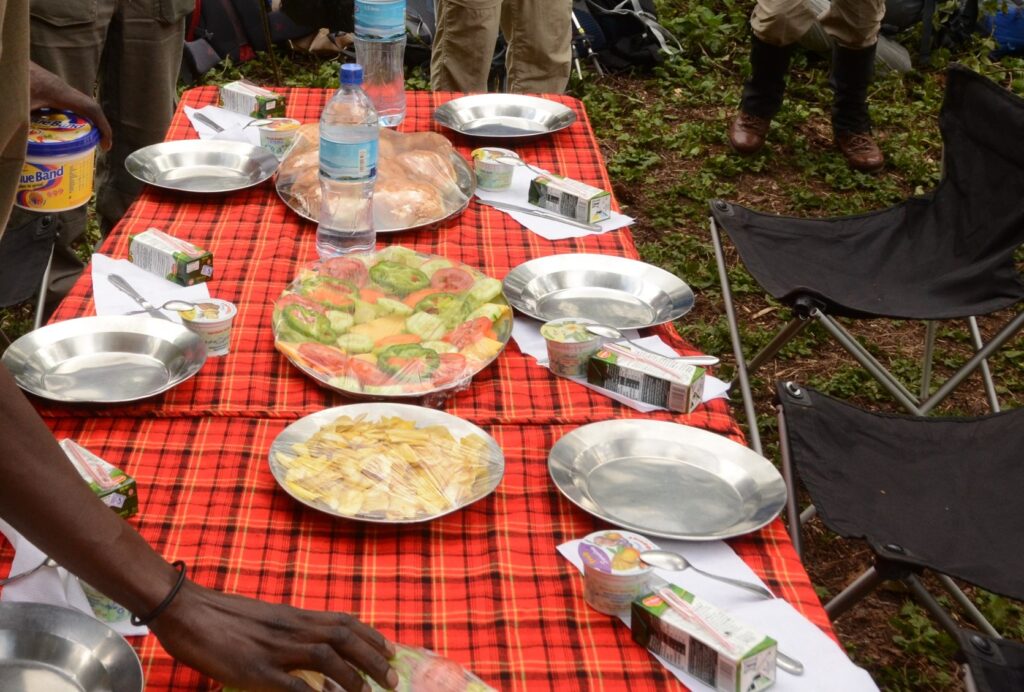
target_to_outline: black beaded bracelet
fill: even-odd
[[[181,588],[186,578],[186,565],[184,561],[179,560],[172,563],[172,566],[177,569],[179,573],[176,582],[170,591],[161,603],[154,608],[149,614],[143,617],[139,617],[133,614],[130,619],[131,624],[135,626],[140,626],[147,625],[159,616],[170,604]]]

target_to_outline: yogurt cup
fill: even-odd
[[[511,185],[513,174],[516,164],[500,160],[504,158],[517,159],[521,158],[512,150],[494,147],[477,148],[471,154],[476,175],[477,187],[485,190],[496,191],[507,190]]]
[[[56,212],[69,210],[87,204],[93,192],[95,152],[101,134],[89,120],[70,111],[44,108],[32,112],[28,139],[26,157],[19,180],[15,201],[16,206],[33,211]]]
[[[590,534],[581,541],[578,550],[584,566],[584,599],[594,609],[607,615],[622,615],[629,612],[631,601],[646,593],[653,573],[653,569],[640,561],[640,552],[658,549],[657,545],[637,534],[622,530],[605,530]]]
[[[547,346],[549,369],[557,375],[565,377],[579,377],[586,376],[589,358],[599,350],[604,342],[602,338],[587,331],[586,324],[598,324],[596,321],[584,318],[561,318],[547,322],[541,327],[540,332],[545,339]]]
[[[257,127],[260,137],[260,145],[272,152],[278,160],[282,159],[292,144],[301,126],[301,122],[293,118],[276,117],[256,121],[252,124]]]
[[[200,335],[206,344],[208,355],[215,356],[225,355],[229,353],[230,336],[232,322],[237,312],[236,305],[227,301],[216,299],[207,299],[202,302],[202,306],[213,305],[217,308],[197,307],[179,312],[183,324],[191,330]]]

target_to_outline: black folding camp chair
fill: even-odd
[[[775,356],[783,346],[813,320],[819,323],[909,411],[924,416],[980,366],[991,407],[998,411],[998,401],[986,358],[1012,338],[1024,325],[1024,310],[1020,310],[988,343],[983,343],[975,317],[1022,304],[1024,284],[1014,262],[1014,252],[1024,241],[1024,199],[1019,185],[1024,176],[1024,101],[989,80],[965,68],[951,67],[939,124],[944,146],[944,173],[935,191],[880,211],[853,216],[824,219],[796,219],[760,213],[721,200],[711,202],[711,230],[742,393],[750,429],[750,444],[760,452],[748,374]],[[768,293],[793,309],[794,317],[765,348],[747,363],[742,351],[719,229],[731,237],[746,268]],[[910,391],[846,330],[836,317],[914,319],[927,320],[922,382],[919,395]],[[931,365],[937,322],[950,319],[968,319],[977,353],[931,394]]]
[[[1000,636],[951,578],[956,577],[993,592],[1016,599],[1024,599],[1024,505],[1019,498],[1024,479],[1021,451],[1024,447],[1024,408],[972,418],[926,417],[869,412],[790,382],[778,384],[780,446],[783,473],[788,489],[787,510],[790,533],[798,552],[802,554],[801,519],[795,493],[796,475],[803,481],[816,513],[830,530],[844,537],[865,539],[873,554],[875,564],[824,606],[831,619],[837,618],[884,581],[896,579],[903,582],[940,625],[956,639],[961,634],[958,624],[922,584],[920,574],[931,571],[975,626],[991,638]]]

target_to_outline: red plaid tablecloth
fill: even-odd
[[[582,423],[640,414],[543,370],[511,343],[498,360],[444,406],[447,411],[486,427],[506,454],[506,474],[495,494],[464,510],[428,524],[389,528],[338,520],[301,506],[276,486],[266,461],[272,439],[294,418],[348,401],[310,381],[274,350],[270,322],[271,305],[302,264],[315,260],[314,226],[287,209],[269,184],[230,195],[207,197],[177,195],[148,188],[101,249],[108,255],[126,257],[129,235],[154,226],[207,247],[214,253],[215,273],[210,292],[239,305],[229,357],[211,358],[196,377],[162,396],[129,406],[75,407],[36,402],[57,436],[75,439],[137,478],[140,494],[139,530],[169,559],[185,559],[195,580],[208,586],[311,608],[350,610],[398,641],[429,647],[462,662],[498,688],[530,690],[641,690],[679,687],[657,662],[630,640],[628,629],[584,605],[579,575],[554,551],[557,544],[601,528],[601,524],[562,498],[547,477],[546,455],[557,439]],[[379,236],[379,244],[398,243],[465,262],[499,278],[523,261],[550,253],[589,252],[637,257],[628,231],[551,243],[531,233],[500,212],[473,206],[439,229]],[[831,634],[826,616],[779,520],[760,532],[729,542],[754,570],[807,617]],[[515,147],[527,161],[607,189],[611,187],[582,104],[568,97],[553,97],[577,110],[578,122],[567,130]],[[138,643],[149,690],[205,688],[209,681],[173,661],[151,636]],[[719,399],[689,415],[651,414],[742,439],[725,403]],[[414,91],[402,131],[433,129],[431,112],[451,95]],[[319,90],[289,89],[288,116],[315,122],[328,93]],[[56,320],[94,314],[91,279],[85,275],[59,309]],[[198,107],[215,101],[213,87],[188,91],[182,103]],[[170,140],[196,136],[179,109],[169,132]],[[685,353],[694,351],[668,326],[653,330]],[[455,136],[458,151],[467,155],[475,143]],[[0,548],[0,565],[10,561],[10,550]]]

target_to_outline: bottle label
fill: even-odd
[[[378,140],[348,143],[337,142],[320,137],[320,174],[335,180],[369,180],[375,178],[378,158]]]
[[[355,32],[357,36],[373,38],[393,38],[402,36],[405,32],[405,15],[406,5],[405,0],[388,0],[373,2],[367,2],[363,0],[355,0]]]

